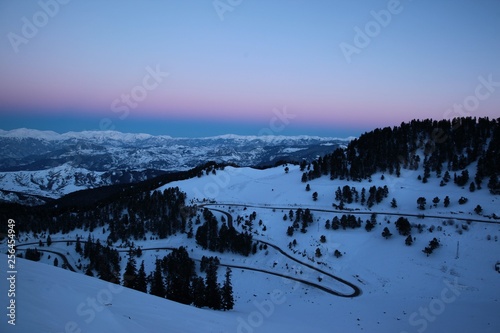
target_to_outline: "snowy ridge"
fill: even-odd
[[[0,129],[0,137],[9,138],[16,138],[20,139],[29,138],[49,140],[53,141],[71,139],[88,139],[97,141],[108,140],[120,140],[125,141],[144,140],[151,139],[180,141],[189,140],[230,140],[249,141],[258,140],[271,143],[273,142],[292,141],[351,141],[357,137],[340,138],[336,137],[326,137],[303,135],[291,136],[275,135],[261,135],[263,136],[227,134],[218,136],[202,137],[173,137],[166,135],[153,135],[142,133],[124,133],[116,131],[88,131],[59,133],[52,131],[45,131],[23,128],[8,130],[8,131]]]
[[[10,131],[0,131],[0,144],[3,148],[0,152],[0,190],[13,191],[56,198],[75,190],[134,181],[144,180],[161,172],[186,170],[211,161],[222,163],[233,163],[243,166],[266,166],[273,165],[278,161],[286,160],[300,161],[304,159],[309,161],[321,155],[329,153],[337,147],[345,145],[349,139],[326,138],[309,136],[249,136],[227,135],[203,138],[173,138],[169,136],[154,136],[146,134],[134,134],[111,131],[97,131],[71,132],[60,134],[50,131],[40,131],[22,128]],[[113,180],[113,175],[103,174],[112,171],[123,174]],[[11,198],[5,194],[2,198]]]

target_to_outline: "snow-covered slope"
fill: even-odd
[[[261,170],[228,167],[214,174],[172,183],[166,186],[179,186],[194,203],[208,198],[212,203],[205,207],[244,217],[255,211],[257,218],[253,226],[254,238],[276,245],[298,260],[353,283],[361,289],[362,294],[354,298],[337,297],[317,288],[274,275],[243,269],[233,269],[233,284],[236,302],[234,310],[225,312],[191,308],[124,289],[114,294],[107,283],[37,263],[29,263],[19,260],[18,275],[19,325],[25,325],[21,332],[63,332],[66,323],[73,321],[85,332],[119,331],[124,332],[312,332],[459,332],[498,332],[500,328],[500,290],[498,286],[500,275],[493,268],[499,257],[500,223],[489,215],[499,215],[499,197],[491,195],[484,189],[471,193],[452,184],[440,188],[438,179],[430,178],[427,184],[417,181],[415,172],[403,170],[401,178],[375,175],[372,181],[360,183],[320,178],[310,182],[311,191],[307,192],[298,167],[290,165],[287,173],[283,167]],[[218,255],[223,264],[257,268],[315,283],[335,290],[346,291],[344,286],[326,275],[290,259],[270,246],[248,257],[231,254],[211,253],[203,250],[183,233],[161,240],[136,241],[136,245],[146,248],[186,246],[191,257],[198,259],[203,255]],[[360,188],[386,185],[390,188],[389,197],[370,211],[358,204],[347,205],[353,211],[333,212],[334,189],[346,184]],[[377,212],[377,226],[369,233],[364,228],[341,230],[326,229],[325,222],[343,214],[354,213],[364,221],[370,218],[371,212]],[[298,208],[310,208],[315,219],[304,234],[296,230],[292,237],[286,235],[290,220],[283,221],[283,215]],[[391,214],[422,215],[434,215],[438,218],[408,216],[410,222],[426,225],[421,234],[413,227],[414,244],[410,247],[404,244],[405,237],[398,235],[394,224],[399,216]],[[140,260],[145,260],[147,273],[153,271],[155,258],[165,256],[166,251],[144,251]],[[63,243],[52,243],[49,249],[68,254],[74,264],[78,261],[73,245],[68,247]],[[87,323],[90,314],[79,315],[76,309],[91,311],[84,305],[94,298],[109,306],[99,304],[94,318]],[[421,251],[435,236],[442,244],[428,257]],[[85,238],[88,232],[76,230],[68,234],[52,235],[52,239],[75,239],[77,233]],[[426,197],[428,204],[425,211],[417,210],[416,199],[419,195]],[[98,229],[92,235],[105,241],[109,232]],[[19,242],[37,242],[32,234],[19,236]],[[380,234],[386,225],[394,235],[386,240]],[[430,208],[429,204],[436,195],[442,199],[438,207]],[[451,196],[451,204],[446,209],[441,203],[445,195]],[[462,196],[468,197],[468,203],[460,206],[456,201]],[[473,210],[479,203],[485,212],[478,216]],[[398,208],[390,208],[391,197],[397,198]],[[0,256],[1,268],[5,272],[6,256]],[[6,280],[1,280],[0,290],[6,290]],[[344,254],[339,259],[334,256],[335,249]],[[313,201],[311,194],[318,191],[318,201]],[[126,247],[122,253],[122,267],[126,259]],[[318,247],[322,254],[319,258],[314,255]],[[297,245],[287,248],[295,238]],[[325,235],[326,241],[320,242],[320,235]],[[214,210],[219,219],[224,215]],[[44,254],[43,262],[51,263]],[[0,248],[5,252],[5,243]]]
[[[16,290],[14,299],[16,306],[15,326],[8,324],[7,309],[3,306],[0,332],[32,332],[43,333],[66,332],[119,332],[123,333],[152,332],[192,333],[209,332],[231,332],[230,328],[232,323],[227,321],[228,317],[225,313],[195,308],[138,292],[113,284],[51,266],[19,259],[17,263]],[[7,291],[9,287],[6,279],[2,277],[0,285],[2,304],[7,305]],[[3,273],[7,271],[7,256],[1,254],[0,259],[0,267]]]

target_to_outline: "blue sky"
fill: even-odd
[[[359,135],[363,131],[382,126],[391,126],[417,118],[447,118],[460,115],[500,117],[500,1],[439,1],[421,0],[356,2],[347,0],[301,1],[288,0],[148,1],[45,0],[37,1],[0,0],[0,108],[0,129],[24,127],[65,131],[106,129],[178,136],[203,136],[229,133],[244,134],[272,133],[283,135],[307,134],[333,136]],[[276,110],[285,110],[290,117],[277,123]]]

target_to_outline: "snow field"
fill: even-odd
[[[82,331],[150,332],[164,330],[171,332],[378,332],[496,332],[500,329],[498,275],[492,267],[498,259],[500,225],[455,220],[453,225],[442,223],[450,217],[495,221],[472,211],[480,203],[486,216],[498,212],[498,197],[493,197],[484,189],[471,193],[466,189],[461,189],[451,182],[445,187],[439,187],[439,180],[431,177],[426,185],[417,180],[418,173],[403,170],[401,179],[387,175],[383,181],[378,174],[371,181],[360,183],[322,178],[309,182],[312,191],[306,192],[299,167],[290,165],[288,174],[281,167],[264,170],[226,168],[216,174],[169,184],[165,187],[179,186],[188,196],[188,201],[202,202],[205,197],[215,203],[208,207],[230,212],[235,220],[238,215],[245,217],[255,211],[258,216],[253,223],[254,239],[275,244],[294,257],[356,284],[362,289],[362,295],[355,298],[341,298],[304,284],[264,273],[234,268],[232,279],[236,303],[233,311],[221,312],[185,306],[123,288],[115,296],[105,282],[52,267],[53,255],[46,265],[19,260],[19,315],[20,331],[63,332],[67,323],[74,320]],[[349,292],[349,288],[285,257],[272,248],[264,249],[249,257],[205,252],[183,234],[163,240],[149,240],[133,242],[143,248],[186,246],[191,258],[198,259],[203,255],[220,257],[222,263],[258,268],[305,279],[340,291]],[[356,188],[388,185],[390,194],[381,204],[371,207],[377,214],[377,226],[369,233],[364,229],[326,230],[324,221],[350,212],[338,213],[317,210],[332,210],[335,188],[347,184]],[[398,234],[394,224],[398,217],[390,213],[438,215],[443,218],[429,218],[407,217],[412,222],[426,225],[422,233],[412,229],[415,242],[409,247],[404,244],[405,237]],[[298,229],[292,237],[285,235],[291,220],[283,221],[283,215],[300,207],[312,209],[314,221],[303,235]],[[99,291],[107,289],[100,294],[104,304],[109,293],[113,297],[112,304],[95,313],[95,318],[88,324],[89,313],[81,317],[76,311],[77,307],[89,297],[97,298]],[[166,250],[144,251],[136,266],[144,259],[147,273],[154,271],[154,260],[168,254]],[[427,208],[435,195],[442,199],[437,208],[417,209],[416,199],[420,196],[427,197]],[[76,262],[75,246],[66,247],[66,243],[53,243],[50,248],[67,254]],[[435,236],[442,244],[428,257],[421,251]],[[80,230],[67,235],[51,235],[52,239],[74,239],[78,233],[84,241],[88,234]],[[92,235],[104,241],[108,234],[97,228]],[[386,225],[394,235],[386,240],[380,235]],[[444,208],[441,201],[448,194],[452,200],[450,207]],[[470,199],[466,205],[457,205],[461,195]],[[352,204],[347,207],[367,211],[366,206]],[[399,207],[390,208],[390,200],[395,197]],[[287,245],[295,239],[298,244],[291,251]],[[317,246],[322,251],[322,258],[314,257]],[[125,268],[126,252],[122,252],[121,266]],[[344,255],[337,259],[333,254],[337,248]],[[26,235],[21,235],[22,241],[37,241]],[[319,193],[318,201],[311,200],[314,191]],[[219,282],[226,268],[219,267]],[[363,222],[371,217],[368,213],[360,216]],[[326,243],[319,242],[321,234],[326,236]],[[2,256],[0,260],[3,271],[6,261]],[[459,234],[463,224],[469,226]],[[432,233],[427,229],[432,226],[436,227]],[[458,241],[460,254],[456,259]],[[214,211],[219,220],[222,214]],[[2,280],[1,291],[6,282]]]

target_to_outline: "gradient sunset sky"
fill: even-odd
[[[375,127],[399,125],[403,121],[428,118],[440,119],[463,115],[500,117],[500,0],[394,0],[386,1],[318,0],[140,0],[48,0],[34,1],[0,0],[0,129],[7,130],[23,127],[60,132],[113,129],[119,131],[194,137],[233,133],[247,135],[270,134],[287,135],[356,136]],[[462,112],[453,105],[465,105]]]

